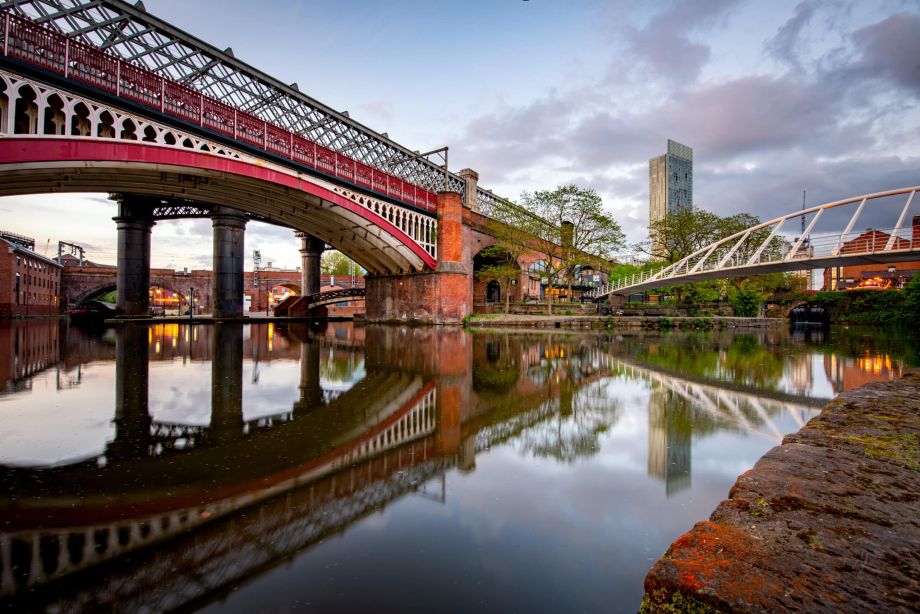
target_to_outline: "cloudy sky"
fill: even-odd
[[[413,149],[426,150],[449,144],[452,170],[468,166],[480,172],[480,184],[510,198],[570,181],[597,189],[632,241],[643,240],[648,222],[648,159],[664,152],[669,137],[694,148],[696,205],[721,214],[748,212],[766,219],[800,208],[803,188],[810,204],[920,183],[920,0],[701,0],[644,2],[585,0],[386,0],[145,0],[146,10],[219,47],[232,47],[236,56],[365,123]],[[39,248],[62,239],[86,245],[91,260],[115,262],[114,207],[100,195],[0,199],[1,226],[36,237]],[[201,221],[158,223],[153,234],[154,266],[210,267],[210,223]],[[299,265],[298,242],[286,230],[250,223],[246,244],[277,265]]]

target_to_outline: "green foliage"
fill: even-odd
[[[683,208],[669,214],[660,220],[653,221],[649,226],[650,240],[636,247],[656,259],[669,263],[673,263],[711,243],[719,238],[719,217],[702,209],[692,208]]]
[[[920,322],[920,273],[916,273],[902,291],[904,304],[902,308],[902,319],[915,323]]]
[[[760,295],[752,290],[743,289],[732,292],[729,296],[729,302],[734,311],[734,315],[738,317],[755,317],[759,314],[759,310],[762,300]]]
[[[601,270],[609,266],[609,259],[625,245],[625,237],[620,226],[613,217],[604,210],[602,200],[593,189],[580,188],[573,184],[558,186],[555,190],[522,194],[521,205],[532,215],[522,216],[517,221],[520,228],[529,234],[535,247],[547,256],[545,274],[551,287],[567,277],[571,289],[574,268],[578,265],[589,264]],[[551,312],[549,295],[546,302]]]
[[[362,276],[366,271],[346,256],[340,252],[335,250],[322,252],[320,267],[322,273],[337,276],[344,276],[351,275],[354,271],[354,275]]]
[[[510,312],[510,295],[513,282],[519,278],[521,271],[516,260],[522,250],[517,250],[517,255],[504,247],[514,248],[502,241],[502,244],[489,247],[480,251],[476,259],[479,263],[475,273],[478,280],[485,282],[496,281],[501,288],[504,299],[506,313]]]
[[[792,300],[803,300],[826,308],[831,323],[874,324],[915,323],[919,313],[916,306],[910,307],[909,300],[919,292],[916,288],[909,290],[867,290],[831,291],[794,295]],[[916,281],[912,280],[908,286]]]
[[[112,291],[102,295],[95,299],[101,302],[113,304],[117,303],[117,290],[112,290]]]
[[[675,327],[674,323],[671,319],[666,317],[662,317],[658,322],[659,328],[664,329],[670,329]]]

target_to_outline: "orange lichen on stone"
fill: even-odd
[[[752,470],[742,474],[708,521],[697,523],[691,531],[677,539],[646,576],[642,614],[787,611],[832,614],[877,611],[915,611],[920,600],[920,516],[915,512],[920,495],[920,370],[908,373],[902,380],[872,384],[849,392],[827,405],[823,413],[761,458]]]

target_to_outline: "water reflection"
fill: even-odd
[[[811,342],[786,333],[669,335],[469,334],[465,331],[390,327],[165,324],[147,327],[128,326],[92,335],[52,322],[0,323],[0,373],[6,374],[0,410],[0,595],[11,607],[68,610],[103,609],[142,610],[195,609],[220,600],[229,609],[283,609],[295,601],[310,601],[318,610],[378,607],[425,610],[438,598],[470,610],[484,599],[494,609],[596,609],[613,602],[635,611],[647,565],[674,537],[710,511],[737,475],[784,435],[804,424],[839,386],[838,366],[852,363],[862,376],[884,379],[913,363],[892,340],[855,332]],[[282,582],[289,564],[318,573],[326,582]],[[440,583],[440,578],[469,577],[470,583]],[[341,582],[374,589],[342,592]],[[359,560],[342,554],[341,547],[363,553]],[[527,587],[509,598],[507,585]]]

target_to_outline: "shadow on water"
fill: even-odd
[[[162,611],[217,606],[244,611],[266,602],[271,610],[307,600],[319,609],[385,607],[422,610],[447,598],[459,609],[472,609],[485,599],[493,609],[600,609],[609,602],[638,604],[647,560],[716,504],[739,471],[814,415],[832,393],[868,380],[892,377],[917,364],[916,348],[902,334],[865,330],[726,332],[651,334],[504,334],[396,327],[157,324],[87,332],[50,322],[0,322],[0,427],[5,434],[0,455],[0,597],[9,609]],[[292,565],[323,578],[313,583],[283,581]],[[341,591],[352,583],[367,586],[367,591]],[[442,547],[419,551],[420,544],[438,542]],[[508,593],[509,582],[527,590]]]

